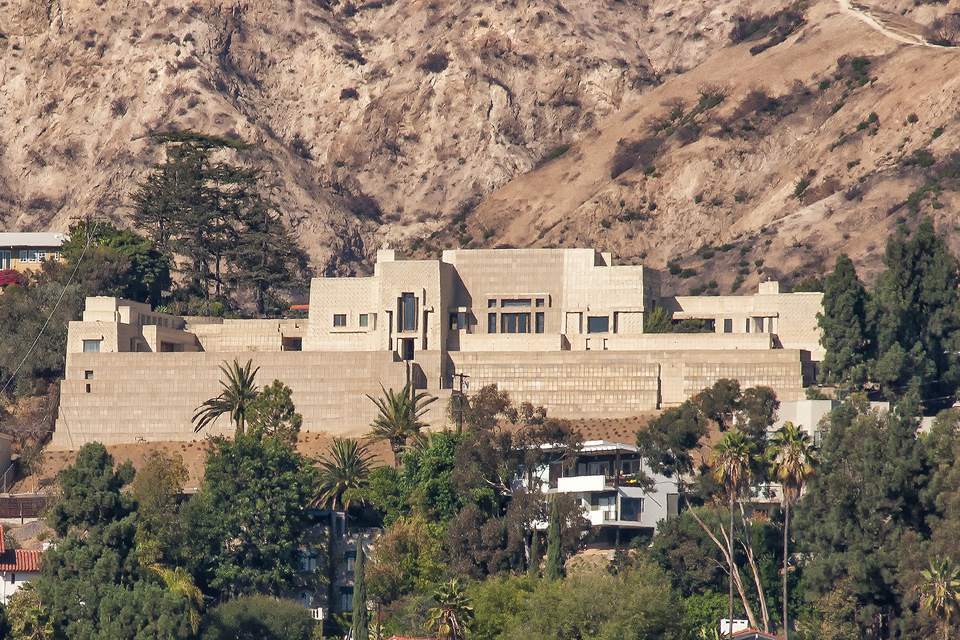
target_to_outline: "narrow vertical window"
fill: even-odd
[[[413,293],[406,293],[401,294],[399,301],[398,328],[399,331],[416,331],[417,327],[417,303],[416,298]]]
[[[537,312],[535,315],[535,333],[544,333],[545,315],[543,312]]]
[[[497,327],[497,313],[488,313],[488,334],[495,334]]]

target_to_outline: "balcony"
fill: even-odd
[[[562,493],[594,492],[603,491],[608,488],[608,479],[606,475],[599,475],[571,476],[565,477],[561,477],[557,479],[557,492]]]
[[[611,491],[618,487],[641,486],[641,474],[621,474],[618,478],[612,475],[599,474],[593,475],[568,476],[557,478],[556,492],[567,493],[601,491]]]

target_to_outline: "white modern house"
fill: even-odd
[[[557,461],[541,466],[533,475],[545,494],[575,494],[580,501],[586,516],[597,532],[597,540],[599,544],[628,541],[641,532],[653,534],[660,522],[679,513],[679,492],[676,481],[651,472],[633,445],[602,440],[585,441],[576,454],[575,460]],[[645,477],[653,480],[652,488],[643,482]]]

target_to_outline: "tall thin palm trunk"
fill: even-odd
[[[734,551],[733,547],[734,529],[734,504],[735,500],[733,492],[731,492],[729,509],[730,509],[728,548],[730,566],[728,590],[728,634],[732,639],[733,633],[733,619],[734,579]]]
[[[788,603],[788,556],[789,533],[790,509],[790,502],[788,499],[785,503],[784,538],[783,543],[783,569],[782,586],[783,608],[783,620],[784,640],[789,640]]]

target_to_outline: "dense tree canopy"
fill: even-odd
[[[186,506],[187,562],[201,589],[221,601],[239,595],[262,594],[280,596],[286,593],[315,585],[316,576],[303,574],[300,569],[300,552],[307,544],[313,522],[308,508],[316,494],[316,475],[314,470],[289,444],[277,439],[242,436],[233,441],[214,439],[207,459],[204,480],[200,490]]]

